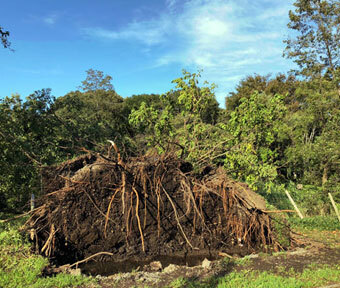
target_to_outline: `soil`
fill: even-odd
[[[88,154],[54,167],[45,167],[43,184],[46,195],[39,200],[39,206],[26,224],[26,231],[29,233],[36,251],[47,256],[58,265],[76,262],[101,252],[106,252],[96,257],[96,261],[138,261],[158,257],[173,256],[178,254],[182,257],[190,257],[202,252],[215,256],[220,252],[242,256],[262,250],[281,250],[290,244],[289,230],[281,229],[277,235],[272,218],[266,211],[264,199],[252,191],[247,185],[231,180],[222,168],[209,168],[197,173],[193,173],[191,164],[183,161],[174,154],[150,155],[122,160],[118,151],[115,156],[95,154]],[[283,233],[287,241],[279,243]]]
[[[254,271],[264,271],[285,275],[285,273],[292,269],[296,272],[301,272],[312,264],[317,264],[340,265],[340,231],[334,232],[323,232],[323,234],[327,234],[336,239],[335,247],[332,242],[327,244],[304,237],[299,237],[306,247],[299,247],[289,251],[271,254],[253,254],[247,257],[248,261],[243,264],[238,264],[234,260],[216,259],[209,263],[208,267],[201,267],[205,264],[192,267],[176,265],[165,266],[162,271],[151,272],[139,271],[144,267],[140,267],[129,273],[117,273],[107,277],[97,276],[100,287],[106,288],[111,287],[127,288],[128,287],[164,287],[180,277],[188,280],[197,281],[204,283],[213,277],[217,279],[224,276],[233,271],[239,271],[243,270]],[[331,287],[340,287],[340,282],[338,286],[333,282]]]

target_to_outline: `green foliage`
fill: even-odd
[[[82,84],[79,88],[86,92],[94,91],[99,90],[103,90],[114,91],[114,87],[111,83],[112,78],[109,74],[104,76],[103,72],[98,70],[97,70],[90,69],[86,71],[87,75],[86,79],[80,83],[82,83]]]
[[[58,138],[61,141],[60,146],[67,147],[83,147],[95,150],[99,148],[96,145],[106,143],[107,139],[114,140],[122,148],[126,143],[126,137],[129,136],[129,128],[127,115],[124,111],[124,100],[114,91],[96,90],[83,93],[78,91],[69,93],[64,96],[57,99],[54,106],[56,116],[62,124],[58,131]],[[70,149],[69,153],[74,154],[78,151]]]
[[[147,107],[145,102],[142,102],[138,110],[133,109],[129,117],[129,123],[136,128],[138,132],[147,134],[146,135],[147,146],[156,147],[160,153],[164,152],[167,148],[167,145],[174,134],[174,130],[173,126],[171,122],[173,118],[171,108],[168,104],[162,111],[156,110],[153,106]]]
[[[291,203],[285,193],[285,190],[288,190],[290,194],[296,203],[303,215],[307,217],[319,215],[323,216],[330,215],[336,216],[333,213],[333,209],[327,193],[324,193],[324,188],[320,186],[296,184],[292,182],[286,183],[286,185],[273,183],[270,188],[271,193],[267,194],[267,190],[259,188],[258,192],[267,200],[267,205],[270,209],[277,210],[293,210],[293,207]],[[339,193],[335,194],[334,192],[333,196],[336,202],[340,202],[340,197]]]
[[[54,132],[57,124],[52,107],[55,98],[50,95],[50,88],[35,92],[26,98],[26,102],[20,99],[19,95],[14,95],[0,100],[0,173],[0,207],[3,208],[13,209],[26,203],[30,196],[31,191],[39,192],[40,185],[39,172],[38,166],[52,163],[58,156],[57,139]]]
[[[294,3],[295,11],[290,11],[289,14],[290,21],[288,27],[297,33],[296,39],[288,39],[284,42],[287,44],[285,53],[286,57],[294,59],[301,69],[299,72],[308,77],[319,77],[326,72],[330,72],[334,81],[339,81],[340,49],[340,22],[339,18],[340,10],[340,3],[336,0],[308,0],[298,0]]]
[[[133,95],[124,99],[124,107],[126,110],[126,114],[130,114],[133,109],[138,110],[142,103],[143,101],[149,108],[149,106],[153,106],[156,110],[160,110],[163,108],[161,99],[159,94],[141,94],[139,95]]]
[[[288,178],[294,180],[296,177],[302,180],[302,183],[324,186],[327,182],[331,180],[333,185],[339,182],[339,171],[340,151],[339,146],[340,140],[338,132],[340,128],[340,102],[338,92],[334,87],[333,82],[326,79],[319,79],[313,81],[302,83],[298,89],[297,94],[304,95],[304,100],[300,109],[290,115],[287,123],[290,127],[290,138],[292,143],[286,151]]]
[[[242,98],[242,103],[231,113],[231,117],[228,123],[228,129],[234,138],[230,145],[230,150],[226,153],[225,166],[229,173],[236,178],[247,182],[253,189],[258,189],[263,182],[269,190],[271,182],[277,178],[277,170],[280,163],[281,157],[287,143],[287,127],[283,122],[287,109],[283,102],[283,97],[279,95],[272,96],[256,92],[249,98]]]
[[[74,276],[67,274],[59,274],[53,277],[42,278],[42,272],[48,264],[48,259],[37,255],[33,255],[31,252],[30,244],[22,238],[17,229],[7,226],[7,228],[0,233],[0,248],[1,252],[0,257],[0,287],[16,288],[33,287],[77,287],[93,281],[91,279],[83,276]]]
[[[191,73],[183,70],[183,77],[173,80],[172,83],[177,84],[175,88],[179,91],[179,95],[177,99],[178,104],[183,105],[182,114],[187,116],[189,118],[197,118],[196,121],[201,121],[205,123],[214,123],[216,118],[218,114],[218,104],[215,98],[214,91],[216,87],[214,83],[208,86],[199,87],[199,79],[201,76],[200,70],[198,73]],[[203,85],[208,85],[208,81],[204,81]]]
[[[241,103],[241,98],[250,98],[251,95],[257,91],[259,93],[264,93],[268,95],[277,95],[275,94],[285,95],[284,100],[285,104],[292,109],[295,109],[298,104],[298,99],[296,99],[295,92],[299,83],[293,75],[278,74],[275,78],[270,78],[270,75],[263,76],[256,74],[252,76],[248,76],[240,81],[240,82],[236,87],[236,92],[231,92],[227,98],[226,96],[226,111],[228,115],[238,107]]]
[[[271,215],[272,221],[273,232],[275,236],[276,239],[281,246],[285,248],[289,248],[291,243],[291,237],[290,232],[291,234],[290,228],[287,221],[288,216],[287,218],[284,214],[279,214],[275,215]]]
[[[41,192],[41,185],[40,166],[49,165],[63,161],[80,153],[83,148],[95,150],[104,150],[108,139],[114,140],[123,152],[130,150],[129,138],[131,133],[131,129],[128,123],[128,116],[125,110],[123,98],[114,91],[97,90],[84,93],[78,92],[72,92],[56,100],[51,94],[49,89],[43,89],[30,95],[23,101],[18,94],[0,100],[0,208],[16,210],[27,203],[32,192],[39,196]]]
[[[289,224],[294,228],[301,228],[311,230],[330,231],[339,230],[340,228],[340,224],[336,216],[312,216],[314,217],[309,217],[302,219],[301,219],[297,217],[291,217],[287,220],[289,220]]]
[[[178,150],[180,155],[184,158],[200,166],[207,162],[211,162],[222,149],[226,131],[217,125],[213,125],[217,118],[219,111],[216,99],[213,91],[215,86],[204,82],[205,87],[199,86],[200,73],[190,73],[183,70],[183,77],[171,81],[176,84],[176,91],[171,91],[160,97],[161,105],[161,110],[153,106],[149,106],[143,101],[138,109],[133,109],[129,117],[130,124],[134,126],[138,132],[144,134],[148,145],[152,147],[156,147],[160,153],[169,150],[170,148]]]

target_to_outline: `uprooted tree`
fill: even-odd
[[[104,251],[124,259],[132,257],[140,257],[172,254],[177,252],[188,253],[205,250],[211,253],[235,251],[242,254],[259,249],[282,249],[271,218],[266,211],[264,199],[249,189],[247,185],[229,179],[222,168],[206,171],[198,175],[193,172],[191,164],[180,159],[172,153],[165,153],[161,155],[153,154],[137,158],[129,158],[125,162],[119,157],[112,157],[109,150],[108,155],[88,154],[54,167],[47,167],[44,173],[44,188],[46,195],[41,199],[41,203],[26,224],[37,251],[57,260],[58,263],[68,263]]]

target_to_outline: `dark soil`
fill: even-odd
[[[37,252],[48,256],[58,264],[72,263],[100,252],[109,252],[113,256],[99,255],[95,261],[125,260],[132,259],[142,260],[148,257],[165,256],[181,253],[186,256],[203,250],[213,254],[218,252],[235,253],[241,256],[260,250],[279,250],[284,248],[279,242],[272,224],[272,219],[265,211],[265,203],[262,197],[253,192],[247,185],[230,180],[223,169],[204,169],[205,173],[193,174],[190,163],[184,162],[172,154],[156,155],[127,159],[124,163],[120,158],[106,157],[97,154],[82,156],[55,167],[47,167],[44,174],[45,196],[39,200],[39,207],[26,224],[26,229],[29,233]],[[284,232],[289,239],[289,231]]]
[[[243,264],[237,264],[237,262],[232,260],[214,260],[207,269],[200,265],[195,267],[183,266],[175,266],[171,269],[166,269],[161,272],[145,272],[136,270],[131,273],[121,273],[106,277],[98,277],[99,281],[100,287],[118,287],[122,288],[135,287],[164,287],[168,285],[173,281],[181,277],[189,281],[193,281],[202,283],[200,287],[204,287],[204,283],[211,283],[212,279],[217,284],[219,278],[223,277],[233,271],[242,271],[242,270],[263,272],[264,271],[287,277],[287,273],[292,269],[296,272],[301,272],[312,264],[316,265],[323,264],[331,265],[340,265],[340,248],[331,248],[314,246],[308,249],[300,248],[288,252],[280,253],[279,255],[259,254],[253,254],[254,257]],[[208,287],[217,287],[217,285]]]

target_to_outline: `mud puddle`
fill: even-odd
[[[153,257],[145,260],[134,260],[130,259],[123,261],[92,262],[87,263],[80,266],[82,273],[94,276],[99,275],[104,276],[108,276],[119,273],[127,273],[135,271],[140,271],[145,270],[150,263],[155,261],[159,261],[162,265],[163,269],[171,264],[182,266],[192,267],[201,265],[203,260],[206,258],[210,261],[213,261],[217,259],[217,255],[205,254],[201,254],[199,255],[180,255],[166,255]]]

